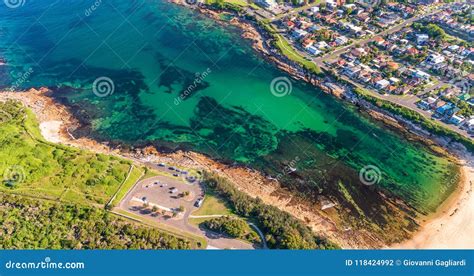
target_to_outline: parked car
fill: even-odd
[[[201,207],[203,202],[203,198],[199,198],[195,203],[194,206],[199,208],[200,207]]]

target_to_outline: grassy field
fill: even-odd
[[[207,192],[203,203],[201,207],[190,215],[195,216],[202,216],[223,215],[234,215],[230,208],[227,205],[225,201],[217,197],[211,192]],[[193,224],[193,225],[197,226],[202,223],[213,218],[189,218],[189,223]]]
[[[205,197],[204,201],[202,205],[198,210],[191,214],[194,216],[221,215],[230,215],[234,214],[232,212],[226,204],[227,203],[213,194],[211,193],[207,193]]]
[[[276,39],[276,46],[282,53],[284,55],[293,61],[299,63],[303,66],[312,71],[316,73],[320,72],[320,68],[313,62],[304,58],[304,57],[297,52],[295,50],[288,42],[284,37],[278,34],[275,35]]]
[[[223,0],[224,3],[228,3],[239,6],[244,7],[249,5],[249,3],[245,0]],[[209,5],[211,5],[218,2],[216,1],[218,0],[206,0],[205,3]]]
[[[110,156],[88,152],[73,148],[50,143],[44,140],[40,133],[37,120],[32,112],[26,109],[18,102],[8,101],[0,104],[1,115],[0,126],[0,191],[36,197],[82,204],[105,204],[117,190],[119,186],[124,180],[131,165],[129,161]]]
[[[112,206],[117,206],[122,199],[124,198],[127,193],[140,179],[144,177],[145,173],[144,169],[140,167],[133,166],[128,177],[119,188],[116,193],[115,196],[110,204]],[[149,171],[149,175],[152,175],[151,170],[147,170],[147,174]]]
[[[141,225],[129,213],[121,216],[138,223],[125,222],[100,208],[115,195],[114,203],[120,201],[134,184],[145,175],[152,176],[156,173],[134,165],[129,161],[117,157],[99,154],[47,142],[42,138],[35,115],[20,103],[15,101],[0,102],[0,199],[13,202],[0,208],[5,214],[0,213],[0,224],[9,225],[10,229],[0,227],[0,240],[1,248],[133,248],[153,249],[158,248],[202,248],[206,246],[205,238],[195,236],[180,230],[156,225],[140,219]],[[81,237],[77,239],[73,226],[77,226],[81,231]],[[159,231],[143,225],[158,227]],[[51,229],[59,230],[52,233]],[[28,231],[34,228],[36,232]]]
[[[229,206],[225,201],[221,199],[211,192],[207,192],[204,201],[202,205],[198,210],[191,214],[193,216],[199,216],[226,215],[240,218],[248,222],[248,220],[244,219],[233,213]],[[207,218],[188,218],[189,223],[194,224],[192,225],[198,226],[203,223],[209,221],[213,219],[211,216]],[[246,231],[251,234],[252,237],[255,237],[256,243],[261,243],[260,238],[258,234],[252,227],[248,226]],[[247,242],[249,241],[242,239],[240,239]]]

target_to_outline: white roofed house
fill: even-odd
[[[318,6],[314,7],[311,7],[310,11],[314,14],[319,12],[320,10]]]
[[[275,8],[273,7],[277,6],[277,2],[274,0],[256,0],[256,2],[255,3],[265,8]]]
[[[380,89],[384,89],[391,84],[390,83],[388,80],[384,79],[383,79],[378,81],[377,80],[376,85],[375,83],[376,88]]]
[[[418,34],[417,33],[416,38],[418,44],[422,44],[428,41],[429,40],[429,36],[426,34]]]
[[[450,45],[449,47],[448,45],[448,50],[451,52],[457,52],[460,47],[457,45]]]
[[[464,125],[466,129],[470,132],[474,132],[474,116],[472,116],[467,120],[466,121]]]
[[[339,46],[346,44],[348,42],[348,38],[344,36],[340,36],[336,38],[335,41]]]
[[[355,66],[352,64],[348,64],[344,69],[344,74],[352,78],[353,77],[359,72],[361,71],[361,67],[359,66]]]
[[[461,124],[465,119],[462,115],[460,115],[455,114],[451,116],[450,120],[449,120],[452,124],[457,125]]]
[[[426,110],[430,109],[437,100],[438,99],[431,97],[429,97],[425,99],[420,101],[417,105],[421,108],[425,110]]]
[[[315,24],[314,24],[310,26],[307,30],[311,32],[317,31],[321,29],[321,27]]]
[[[324,41],[320,41],[316,43],[315,46],[316,47],[322,50],[324,50],[330,48],[330,46]]]
[[[445,61],[445,57],[441,55],[436,53],[432,53],[427,57],[426,62],[432,65],[437,65],[443,63]]]
[[[305,50],[311,54],[317,56],[321,54],[323,52],[314,46],[310,46]]]
[[[394,77],[390,77],[389,80],[392,85],[397,84],[402,80],[399,79]]]
[[[414,76],[418,78],[423,79],[425,81],[429,81],[430,77],[431,76],[427,73],[420,70],[416,70],[414,73]]]
[[[294,29],[291,33],[292,37],[296,38],[294,39],[299,39],[304,37],[309,34],[307,33],[309,32],[299,29]]]

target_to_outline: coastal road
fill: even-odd
[[[379,36],[383,36],[394,33],[411,24],[416,21],[439,12],[447,6],[444,5],[439,7],[428,13],[421,14],[406,20],[403,22],[393,27],[379,33],[371,37],[352,42],[351,44],[336,50],[318,58],[313,58],[307,53],[293,46],[293,48],[301,55],[307,59],[313,61],[321,68],[329,71],[332,70],[325,65],[324,61],[336,58],[337,57],[355,45],[364,45],[374,40],[375,37]],[[420,99],[414,95],[406,95],[402,96],[394,95],[382,95],[372,89],[366,87],[356,82],[344,75],[340,75],[341,78],[355,86],[363,89],[369,92],[374,97],[392,102],[419,113],[426,118],[431,120],[432,113],[418,108],[416,104]],[[454,125],[450,124],[437,120],[439,124],[468,138],[472,137],[468,132]],[[430,90],[435,89],[431,86]],[[421,93],[425,93],[428,91],[424,91]]]
[[[416,104],[420,99],[415,95],[405,95],[401,96],[399,95],[385,94],[383,95],[372,89],[364,86],[354,81],[346,76],[341,74],[339,77],[356,87],[363,89],[368,92],[371,96],[394,103],[414,111],[420,114],[430,121],[433,114],[425,110],[420,109]],[[449,124],[439,120],[436,120],[439,124],[451,130],[464,136],[464,137],[472,139],[470,134],[466,130],[460,129],[457,125]],[[320,67],[330,72],[330,68],[328,68],[324,64]]]

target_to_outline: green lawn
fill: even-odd
[[[224,2],[225,2],[241,6],[247,6],[250,4],[245,0],[224,0]]]
[[[245,0],[223,0],[224,3],[228,3],[236,5],[243,7],[247,6],[250,4]],[[209,5],[211,5],[218,2],[216,1],[218,0],[206,0],[205,3]]]
[[[289,58],[291,60],[301,64],[303,66],[312,71],[316,73],[320,73],[320,68],[313,62],[306,59],[296,51],[282,35],[277,34],[275,35],[276,43],[276,47],[280,50],[282,54]]]
[[[98,154],[47,142],[41,136],[35,115],[18,102],[9,101],[0,103],[1,116],[0,125],[0,191],[60,201],[65,201],[83,204],[105,204],[117,190],[119,186],[124,180],[131,165],[129,161],[112,156]]]
[[[226,206],[228,204],[223,200],[215,196],[213,193],[207,192],[203,203],[201,207],[190,215],[194,216],[198,216],[219,215],[234,215],[230,208]],[[197,226],[202,223],[213,218],[189,218],[189,222],[194,225]]]
[[[194,216],[219,215],[229,215],[233,214],[231,210],[227,207],[227,203],[213,194],[211,193],[206,193],[206,195],[203,203],[201,207],[193,213],[191,214]]]
[[[245,221],[249,220],[240,217],[232,212],[232,210],[228,207],[226,202],[215,195],[211,192],[207,192],[203,203],[201,207],[190,215],[195,216],[220,215],[227,215],[240,218]],[[198,226],[203,223],[212,219],[212,216],[207,218],[189,218],[188,222],[194,225]],[[247,229],[257,241],[257,244],[261,242],[258,234],[252,227],[248,226]],[[241,240],[246,241],[245,238]]]
[[[127,193],[144,175],[144,169],[139,167],[133,166],[128,178],[124,182],[119,188],[114,197],[110,205],[113,206],[117,206]]]

